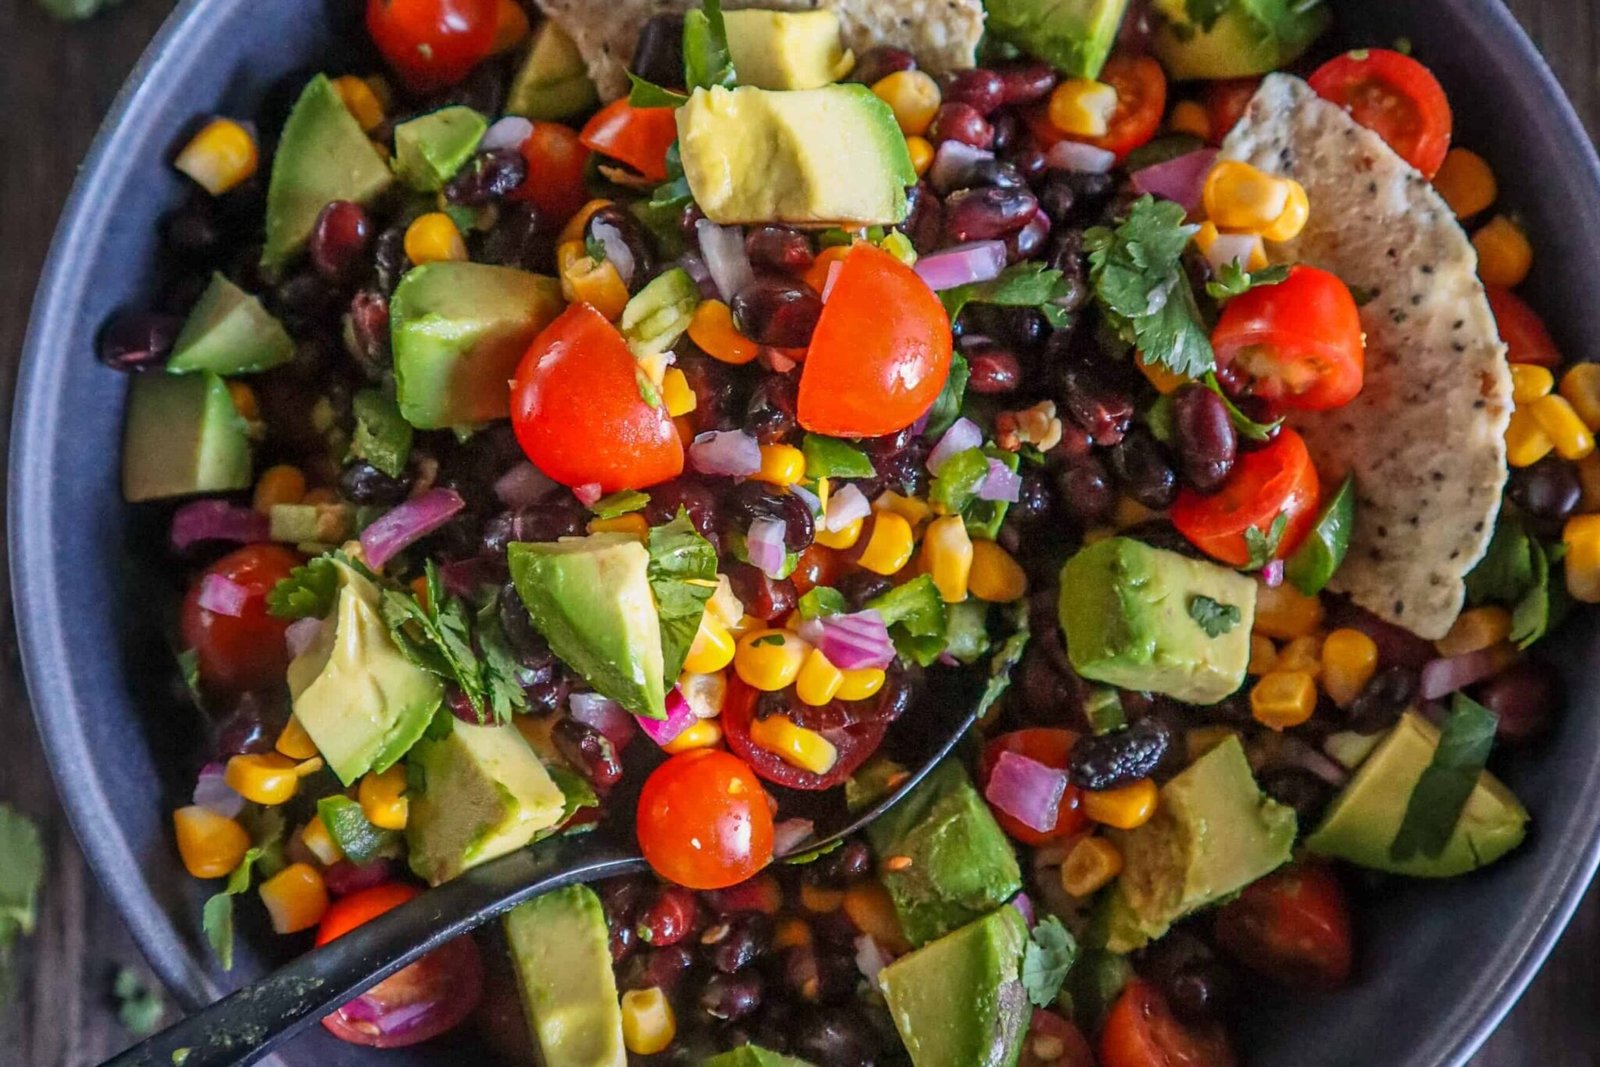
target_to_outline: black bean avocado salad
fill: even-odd
[[[193,193],[164,223],[172,282],[158,303],[107,324],[100,357],[130,378],[122,489],[170,530],[170,567],[185,589],[175,631],[188,689],[214,725],[190,803],[173,812],[177,851],[193,877],[219,881],[202,920],[222,967],[232,967],[234,908],[263,906],[277,933],[320,945],[479,863],[595,826],[617,801],[655,875],[567,889],[515,909],[491,953],[467,937],[437,950],[323,1020],[345,1042],[395,1048],[471,1024],[513,1063],[735,1067],[1225,1067],[1239,1062],[1228,1027],[1248,1000],[1359,981],[1352,902],[1395,879],[1463,876],[1518,847],[1530,816],[1486,766],[1493,748],[1536,737],[1562,700],[1555,676],[1526,655],[1574,601],[1600,602],[1600,363],[1567,364],[1517,289],[1533,255],[1484,158],[1454,146],[1448,97],[1404,40],[1333,55],[1327,5],[1294,0],[843,1],[723,11],[716,0],[365,0],[370,62],[290,86],[287,116],[206,119],[174,159]],[[981,683],[980,728],[894,810],[831,851],[774,797],[831,791],[857,811],[905,780],[881,743],[956,679]]]

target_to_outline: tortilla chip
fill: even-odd
[[[1356,519],[1349,554],[1330,585],[1373,613],[1430,640],[1444,636],[1462,608],[1465,576],[1483,555],[1491,537],[1507,476],[1504,435],[1513,405],[1506,352],[1477,274],[1476,253],[1448,206],[1425,178],[1343,110],[1322,100],[1298,77],[1269,74],[1220,154],[1299,181],[1307,189],[1311,219],[1297,240],[1268,248],[1276,262],[1304,262],[1329,270],[1370,300],[1360,309],[1367,340],[1365,386],[1355,401],[1335,411],[1296,413],[1289,420],[1304,436],[1327,485],[1354,473],[1357,496]]]
[[[916,56],[921,67],[935,74],[974,66],[976,47],[983,31],[984,9],[980,0],[728,0],[724,9],[748,8],[793,11],[821,8],[833,10],[839,18],[845,43],[858,57],[877,45],[906,49]],[[630,87],[625,73],[644,23],[657,14],[679,14],[699,6],[698,0],[536,0],[538,6],[570,36],[585,61],[602,100],[608,101],[625,95]]]

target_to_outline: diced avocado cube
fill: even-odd
[[[887,965],[879,974],[879,985],[897,1029],[915,1067],[1009,1067],[1018,1061],[1032,1008],[1021,981],[1021,964],[1029,938],[1025,920],[1015,907],[1004,906]]]
[[[1523,842],[1529,815],[1515,795],[1491,773],[1482,771],[1447,844],[1438,857],[1419,853],[1404,861],[1395,861],[1389,854],[1418,781],[1431,764],[1439,744],[1439,729],[1419,715],[1408,711],[1376,747],[1330,805],[1317,829],[1305,840],[1308,850],[1373,869],[1418,877],[1440,878],[1458,875],[1492,863]]]
[[[1084,677],[1126,689],[1161,693],[1191,704],[1212,705],[1238,690],[1245,680],[1256,593],[1256,581],[1233,570],[1124,537],[1114,537],[1087,546],[1067,561],[1061,571],[1059,614],[1072,666]],[[1224,611],[1236,612],[1231,623],[1209,632],[1200,620],[1205,601]]]
[[[506,114],[525,117],[537,121],[566,119],[590,111],[600,100],[580,54],[568,35],[553,20],[545,19],[535,31],[529,53],[512,81],[505,107]]]
[[[576,885],[553,891],[509,911],[503,922],[531,1032],[539,1043],[543,1067],[627,1067],[618,995],[610,952],[610,934],[600,900],[588,886]]]
[[[1257,785],[1238,738],[1234,735],[1208,752],[1160,788],[1156,815],[1137,829],[1112,835],[1123,852],[1124,868],[1115,885],[1110,904],[1113,917],[1107,947],[1120,952],[1130,951],[1163,934],[1173,922],[1232,895],[1289,860],[1297,830],[1295,811],[1265,796]]]
[[[881,863],[891,857],[906,857],[910,862],[885,871],[882,879],[892,898],[904,933],[913,944],[925,944],[1008,902],[1021,888],[1021,876],[1013,849],[958,760],[946,760],[898,804],[867,828],[868,837]]]
[[[451,260],[418,266],[405,274],[391,299],[391,324],[398,409],[416,429],[472,428],[509,415],[509,380],[533,338],[559,314],[564,304],[557,280],[511,268]]]
[[[831,10],[781,11],[749,9],[723,13],[729,47],[740,85],[772,90],[802,90],[818,88],[841,80],[854,65],[854,55],[843,46],[838,15]]]
[[[369,770],[384,771],[406,754],[428,726],[444,695],[441,680],[411,663],[397,645],[380,611],[381,593],[372,581],[343,561],[336,561],[341,584],[336,603],[313,644],[291,661],[287,673],[294,714],[340,781],[349,786]]]
[[[487,128],[485,117],[466,106],[454,105],[416,117],[396,126],[394,132],[395,147],[394,172],[405,184],[419,192],[439,191],[471,159]]]
[[[260,265],[269,272],[278,270],[302,250],[322,209],[333,200],[345,200],[368,204],[389,188],[394,179],[387,162],[380,156],[327,77],[319,74],[307,84],[285,123],[272,166],[266,206],[266,237]]]
[[[698,285],[686,271],[677,266],[660,273],[628,300],[620,319],[619,326],[632,352],[639,360],[668,350],[687,329],[700,300]]]
[[[523,847],[560,822],[566,798],[519,731],[512,725],[475,725],[451,717],[449,734],[437,740],[426,736],[411,749],[407,772],[414,775],[406,837],[412,871],[434,886],[455,877],[467,869]]]
[[[207,370],[226,375],[242,374],[266,370],[290,361],[296,352],[294,343],[280,322],[266,311],[257,297],[246,292],[219,273],[214,273],[208,286],[190,313],[175,342],[166,370],[175,373]]]
[[[354,531],[354,509],[347,504],[331,503],[327,504],[274,504],[269,513],[269,536],[271,540],[288,544],[338,544],[349,538]]]
[[[1152,42],[1152,49],[1172,79],[1229,79],[1264,74],[1291,64],[1327,27],[1331,16],[1326,5],[1289,0],[1230,0],[1220,5],[1215,21],[1208,29],[1192,20],[1189,0],[1155,0],[1154,6],[1160,17]]]
[[[124,435],[122,482],[124,498],[134,503],[200,493],[244,489],[253,483],[247,423],[235,408],[225,380],[210,371],[180,376],[154,372],[132,376]]]
[[[917,181],[906,142],[888,105],[865,85],[853,84],[779,92],[750,87],[697,89],[677,114],[682,164],[693,198],[711,221],[724,224],[786,223],[811,226],[896,225],[907,213],[906,189]]]
[[[510,544],[508,553],[511,576],[536,630],[545,637],[556,657],[583,676],[590,686],[640,717],[665,718],[664,660],[659,616],[648,578],[649,553],[636,537],[623,533],[600,533],[556,542]]]
[[[995,36],[1052,65],[1070,77],[1096,79],[1114,46],[1129,0],[986,0],[986,29]]]

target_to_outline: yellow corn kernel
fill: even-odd
[[[364,132],[370,133],[385,121],[385,107],[370,83],[356,76],[346,75],[333,80],[332,85],[347,109],[356,120]]]
[[[407,785],[405,768],[397,764],[380,773],[369,773],[361,779],[357,792],[357,799],[367,820],[379,828],[398,831],[406,828],[409,812],[409,801],[405,794]]]
[[[888,104],[902,132],[908,136],[921,136],[926,133],[942,101],[942,94],[936,81],[926,73],[918,70],[903,70],[889,74],[872,85],[872,92]]]
[[[1479,155],[1469,150],[1457,147],[1449,151],[1433,179],[1434,186],[1458,218],[1466,218],[1486,209],[1496,200],[1498,190],[1495,175],[1487,162]]]
[[[792,632],[778,629],[764,628],[746,633],[739,639],[733,661],[736,672],[743,681],[755,688],[764,691],[778,691],[794,683],[811,647]]]
[[[1049,122],[1060,132],[1070,137],[1091,138],[1103,137],[1108,133],[1110,120],[1117,107],[1118,95],[1114,86],[1089,79],[1070,78],[1062,81],[1051,94],[1047,107]]]
[[[1566,399],[1583,422],[1592,431],[1600,431],[1600,363],[1586,363],[1575,364],[1563,375],[1559,389],[1560,395]],[[1513,363],[1512,368],[1515,384],[1517,370],[1524,365]]]
[[[1314,679],[1320,675],[1321,663],[1322,635],[1313,633],[1292,639],[1279,650],[1275,670],[1284,671],[1302,671],[1311,675]]]
[[[1518,468],[1530,466],[1548,454],[1555,446],[1529,408],[1513,409],[1505,434],[1508,464]]]
[[[1531,401],[1527,408],[1561,457],[1568,460],[1580,459],[1596,450],[1594,436],[1569,402],[1561,395],[1547,395]]]
[[[431,212],[422,215],[412,221],[405,231],[403,243],[407,258],[415,265],[441,261],[459,261],[468,259],[467,250],[460,231],[452,219],[442,212]]]
[[[918,529],[933,517],[932,507],[923,499],[899,494],[892,491],[884,491],[873,502],[873,511],[888,511],[899,515],[907,521],[914,530]]]
[[[774,930],[772,941],[773,947],[780,951],[788,948],[804,946],[810,944],[812,937],[809,925],[801,918],[792,916],[779,921]]]
[[[287,464],[272,466],[263,472],[255,485],[251,507],[257,512],[270,515],[273,506],[281,504],[297,504],[304,498],[307,488],[305,476],[298,467]]]
[[[275,750],[292,761],[306,761],[318,756],[318,749],[297,718],[291,715],[275,742]]]
[[[1170,394],[1191,380],[1187,376],[1176,373],[1160,363],[1148,363],[1142,359],[1142,353],[1135,352],[1135,364],[1157,391],[1164,395]],[[1215,227],[1211,226],[1212,232],[1215,236]]]
[[[1261,235],[1266,241],[1282,242],[1291,240],[1300,234],[1309,218],[1309,202],[1308,197],[1302,185],[1293,179],[1282,179],[1288,184],[1288,197],[1284,211],[1265,228],[1261,231]]]
[[[260,412],[257,398],[252,388],[245,383],[237,381],[228,381],[227,386],[231,401],[238,414],[248,422],[258,422],[260,418]]]
[[[235,755],[229,760],[224,771],[224,782],[248,801],[269,806],[281,804],[292,798],[297,791],[300,778],[296,762],[277,753]]]
[[[565,223],[557,238],[558,246],[576,242],[581,249],[584,232],[590,218],[601,209],[611,206],[614,201],[604,198],[596,198],[588,201]]]
[[[1313,633],[1322,625],[1323,609],[1319,598],[1304,595],[1288,583],[1282,583],[1275,587],[1258,586],[1256,607],[1253,630],[1272,638],[1285,641]]]
[[[664,380],[668,365],[669,355],[665,352],[656,352],[637,358],[637,366],[639,370],[650,382],[654,383],[658,390],[664,386]]]
[[[624,1043],[630,1053],[640,1056],[650,1056],[665,1050],[675,1038],[677,1027],[673,1010],[668,999],[659,986],[626,991],[621,998],[621,1018]]]
[[[756,359],[760,351],[759,345],[740,334],[734,325],[728,305],[719,300],[704,300],[698,304],[691,318],[687,333],[696,346],[718,361],[734,365],[746,364]]]
[[[855,519],[842,530],[835,532],[829,531],[819,522],[815,529],[814,536],[815,542],[828,548],[843,550],[853,547],[859,541],[866,519]]]
[[[1213,245],[1222,236],[1216,224],[1208,220],[1201,223],[1193,238],[1195,246],[1202,256],[1210,256]],[[1269,265],[1263,240],[1259,234],[1254,234],[1244,263],[1238,265],[1247,271],[1255,271],[1263,269]]]
[[[800,902],[803,909],[814,914],[829,914],[840,909],[843,903],[844,891],[806,883],[802,883]]]
[[[932,144],[924,137],[912,135],[906,138],[907,148],[916,174],[920,177],[924,175],[931,165],[935,153]]]
[[[250,836],[237,821],[196,804],[174,810],[173,817],[177,845],[183,864],[190,875],[196,878],[218,878],[229,874],[239,863],[250,846]]]
[[[819,649],[812,649],[801,668],[795,684],[797,697],[804,703],[811,706],[822,706],[833,700],[842,686],[844,678],[843,672],[833,665]]]
[[[1121,873],[1124,859],[1119,848],[1105,837],[1091,835],[1081,837],[1068,853],[1060,869],[1060,880],[1063,890],[1072,897],[1082,899],[1090,896],[1108,884]]]
[[[1532,247],[1523,229],[1506,216],[1498,215],[1472,235],[1472,243],[1478,255],[1480,278],[1487,283],[1514,289],[1525,280],[1531,269],[1533,253]]]
[[[614,532],[628,534],[642,541],[647,539],[649,532],[649,524],[642,514],[635,512],[609,518],[597,518],[590,520],[586,527],[588,533],[605,533]]]
[[[1234,160],[1222,160],[1213,165],[1203,184],[1202,199],[1206,216],[1219,230],[1262,233],[1277,222],[1290,209],[1291,191],[1289,180],[1277,178],[1247,163]]]
[[[1491,647],[1508,639],[1512,626],[1511,613],[1502,607],[1492,605],[1463,611],[1444,637],[1435,641],[1435,648],[1442,657],[1460,656]]]
[[[662,748],[668,753],[673,754],[698,749],[714,747],[722,741],[723,731],[715,719],[700,719],[688,726]]]
[[[1574,599],[1587,603],[1600,603],[1600,515],[1583,515],[1570,518],[1563,528],[1563,542],[1567,548],[1564,564],[1568,591]]]
[[[817,732],[797,725],[786,715],[774,714],[766,717],[753,719],[749,727],[750,738],[753,743],[779,756],[787,763],[815,774],[826,774],[837,763],[838,753],[833,744]]]
[[[795,446],[780,444],[760,445],[760,468],[750,477],[771,484],[784,487],[798,484],[805,476],[806,461],[803,452]]]
[[[873,514],[870,532],[858,560],[860,566],[875,573],[886,576],[895,574],[910,561],[915,546],[912,526],[904,517],[893,511],[878,511]]]
[[[1277,650],[1273,641],[1262,633],[1253,632],[1250,641],[1250,657],[1247,670],[1250,675],[1259,676],[1272,670],[1277,662]]]
[[[967,600],[974,557],[974,547],[962,518],[957,514],[937,519],[928,526],[922,546],[921,559],[923,568],[932,578],[943,600],[949,604]]]
[[[179,153],[174,162],[176,169],[190,177],[215,197],[239,185],[254,175],[259,161],[258,149],[254,138],[246,128],[231,119],[219,118],[206,123]]]
[[[694,674],[708,675],[723,670],[735,657],[735,642],[728,628],[708,612],[702,615],[699,628],[684,660],[683,669]]]
[[[669,415],[676,418],[690,413],[697,409],[697,398],[683,371],[674,366],[664,371],[661,388],[662,398]]]
[[[1338,707],[1348,707],[1364,689],[1375,673],[1378,661],[1378,649],[1373,639],[1361,631],[1349,628],[1341,628],[1330,633],[1323,644],[1321,652],[1322,682],[1324,690]]]
[[[1205,107],[1196,101],[1184,100],[1174,105],[1168,119],[1169,130],[1174,133],[1188,134],[1204,141],[1211,141],[1212,131],[1210,117]]]
[[[854,701],[866,699],[876,694],[882,687],[886,678],[885,670],[878,668],[859,668],[841,672],[843,676],[836,698],[843,701]]]
[[[887,889],[879,881],[869,879],[856,882],[844,891],[841,908],[858,931],[869,936],[887,951],[896,954],[904,953],[910,948],[901,926],[899,918]]]
[[[1554,378],[1550,369],[1534,364],[1519,364],[1515,363],[1510,365],[1512,384],[1512,396],[1514,404],[1522,405],[1549,394],[1554,387]]]
[[[1113,789],[1097,791],[1085,790],[1082,794],[1082,808],[1087,817],[1094,822],[1124,830],[1132,830],[1148,821],[1154,815],[1158,802],[1158,791],[1153,779],[1143,778],[1128,785]]]
[[[1009,603],[1025,595],[1027,591],[1026,573],[1013,557],[995,542],[982,540],[972,543],[973,557],[968,582],[969,592],[978,599],[995,603]]]
[[[329,899],[323,879],[314,867],[306,863],[293,863],[260,885],[259,895],[269,914],[273,928],[278,934],[289,934],[308,929],[319,923],[328,907]]]
[[[322,865],[329,866],[344,858],[344,854],[320,817],[315,815],[301,829],[301,841]]]
[[[1251,691],[1250,700],[1253,719],[1274,730],[1281,730],[1302,724],[1311,717],[1316,705],[1316,686],[1314,677],[1308,672],[1296,670],[1274,670],[1261,677]]]
[[[581,242],[574,241],[561,244],[556,251],[563,295],[570,302],[588,303],[608,319],[614,321],[620,317],[628,299],[628,292],[615,265],[608,260],[598,263],[586,253]]]

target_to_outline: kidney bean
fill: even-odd
[[[1165,510],[1172,502],[1177,492],[1177,476],[1160,445],[1143,426],[1132,426],[1123,440],[1109,450],[1110,467],[1123,489],[1143,506],[1156,510]]]
[[[1398,721],[1401,714],[1415,699],[1420,683],[1419,673],[1412,668],[1396,665],[1381,669],[1354,700],[1346,712],[1346,727],[1361,733],[1371,733],[1388,728]]]
[[[802,878],[810,884],[832,888],[841,888],[866,876],[872,869],[872,859],[870,850],[864,841],[852,837],[834,851],[802,868]]]
[[[1038,182],[1046,170],[1047,164],[1044,150],[1027,128],[1017,128],[1014,133],[1005,135],[1006,144],[1000,148],[1000,142],[1007,125],[1003,120],[1011,118],[1009,113],[1003,112],[996,116],[996,151],[1000,158],[1014,166],[1029,184]]]
[[[1007,153],[1014,148],[1026,131],[1016,113],[1010,110],[1002,110],[986,115],[994,131],[990,149],[1003,159],[1008,158]]]
[[[669,86],[681,84],[684,76],[684,58],[682,48],[684,21],[682,15],[660,14],[648,19],[643,26],[629,64],[629,70],[641,78],[659,85]]]
[[[264,711],[254,699],[243,701],[218,725],[216,733],[216,748],[219,756],[224,760],[236,755],[268,752],[273,750],[279,730],[266,720]]]
[[[802,347],[808,344],[822,310],[822,301],[816,292],[799,280],[771,274],[758,275],[735,294],[730,305],[735,325],[741,333],[760,344],[782,347]]]
[[[951,195],[945,203],[944,232],[946,237],[956,242],[1002,238],[1028,224],[1037,209],[1037,202],[1031,192],[1018,189],[985,188],[961,190]]]
[[[166,363],[184,321],[176,316],[141,311],[121,313],[111,320],[99,337],[98,354],[101,362],[112,369],[126,371],[142,371]]]
[[[624,989],[642,989],[658,986],[669,994],[674,993],[694,966],[694,956],[682,944],[663,947],[649,948],[635,954],[623,968],[619,981]]]
[[[583,231],[585,241],[601,241],[602,235],[621,240],[633,260],[633,268],[626,278],[630,291],[637,292],[653,274],[654,257],[650,237],[640,223],[630,214],[614,206],[606,206],[592,213],[585,223]]]
[[[1055,302],[1067,312],[1079,310],[1087,301],[1089,292],[1085,255],[1082,248],[1082,231],[1057,225],[1046,243],[1045,260],[1047,267],[1061,272],[1061,281],[1065,289],[1063,295]]]
[[[1512,467],[1506,493],[1511,501],[1535,518],[1551,522],[1562,522],[1577,509],[1582,493],[1582,486],[1574,465],[1556,455],[1550,455],[1527,467]]]
[[[1089,434],[1095,444],[1111,447],[1121,441],[1131,423],[1134,407],[1130,399],[1111,388],[1093,372],[1086,369],[1066,368],[1058,376],[1063,414]]]
[[[378,290],[385,296],[391,295],[399,280],[410,264],[404,249],[404,226],[395,225],[381,231],[374,242],[373,251],[375,278]]]
[[[984,158],[974,162],[962,181],[958,183],[958,187],[990,187],[1008,189],[1026,189],[1027,183],[1016,167],[1011,163],[995,159]]]
[[[810,239],[802,232],[791,227],[769,224],[751,228],[745,238],[746,253],[754,266],[773,271],[795,273],[802,272],[811,266],[815,258]]]
[[[1025,105],[1040,101],[1052,92],[1058,81],[1058,73],[1047,63],[1031,61],[1019,61],[1000,65],[995,69],[1001,81],[1002,103],[1008,106]]]
[[[700,1007],[707,1014],[720,1020],[736,1020],[748,1017],[761,1006],[764,984],[758,971],[746,970],[736,974],[713,973],[708,979],[699,1000]]]
[[[940,104],[927,135],[929,140],[936,145],[947,141],[954,140],[986,151],[993,143],[993,129],[979,110],[966,103],[947,103]]]
[[[355,293],[344,316],[341,337],[345,351],[369,381],[380,382],[392,365],[393,360],[390,338],[388,301],[382,293],[375,289],[362,289]]]
[[[791,579],[772,579],[750,564],[733,563],[725,568],[735,595],[740,599],[747,613],[763,621],[771,621],[787,615],[794,610],[798,595]]]
[[[1000,75],[991,69],[975,68],[952,73],[942,79],[942,101],[968,105],[985,117],[1001,105],[1004,93],[1004,82]]]
[[[467,206],[483,206],[503,198],[522,185],[528,174],[527,162],[519,150],[508,147],[479,152],[444,186],[443,195],[449,203]]]
[[[1108,734],[1083,736],[1076,741],[1068,756],[1067,774],[1074,784],[1084,789],[1103,790],[1125,785],[1149,776],[1165,756],[1172,741],[1172,733],[1166,725],[1152,717],[1137,721],[1123,730]]]
[[[1563,698],[1561,679],[1547,666],[1523,660],[1482,685],[1476,693],[1476,699],[1499,717],[1497,736],[1508,741],[1522,741],[1544,733]]]
[[[764,518],[780,520],[785,524],[785,545],[788,551],[803,552],[814,540],[814,519],[809,508],[800,497],[786,492],[776,491],[759,482],[747,481],[734,488],[723,501],[724,518],[740,533],[744,532],[754,520]]]
[[[600,790],[608,789],[620,781],[623,772],[614,744],[596,729],[575,719],[563,718],[556,722],[551,736],[559,752],[593,785]]]
[[[1096,525],[1108,519],[1115,506],[1116,494],[1109,474],[1100,460],[1090,454],[1065,464],[1057,476],[1057,487],[1063,508],[1082,528]]]
[[[637,925],[640,938],[655,947],[676,945],[691,935],[699,926],[698,900],[694,891],[678,885],[662,884],[652,900],[640,910]]]
[[[371,236],[371,225],[366,211],[361,205],[351,201],[335,200],[326,205],[318,215],[307,245],[310,259],[317,272],[328,281],[337,283],[347,280],[361,263]]]
[[[1230,473],[1237,455],[1237,433],[1222,398],[1209,388],[1197,384],[1183,387],[1173,394],[1173,425],[1176,436],[1175,448],[1178,454],[1185,482],[1198,492],[1209,493],[1220,487]]]
[[[999,395],[1014,392],[1021,382],[1021,365],[1013,353],[989,341],[967,346],[966,351],[970,374],[968,390],[981,395]]]
[[[909,52],[901,49],[884,46],[880,46],[869,50],[859,57],[851,75],[851,80],[871,85],[892,73],[916,69],[917,65],[915,57]]]
[[[771,374],[762,378],[751,395],[743,423],[744,430],[763,444],[779,443],[796,429],[797,382],[795,376]]]
[[[943,204],[930,184],[924,180],[909,189],[907,196],[908,205],[906,221],[903,225],[903,229],[919,252],[931,252],[939,246],[942,238],[944,213]]]

